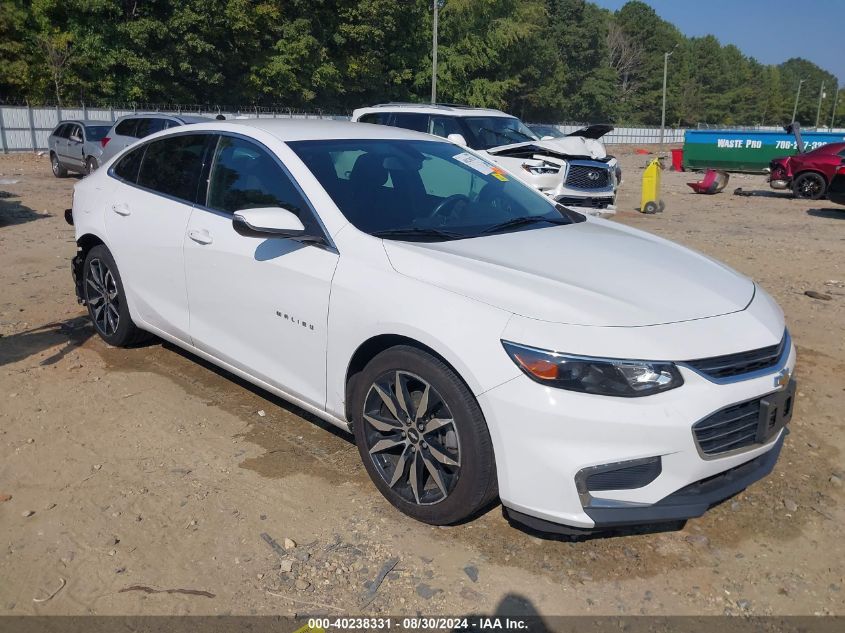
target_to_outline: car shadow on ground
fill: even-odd
[[[176,354],[233,383],[277,407],[306,420],[326,431],[347,442],[352,443],[352,436],[313,414],[235,375],[222,368],[171,343],[156,339],[153,343],[158,342],[165,349]]]
[[[17,362],[56,346],[63,342],[66,343],[50,356],[40,361],[39,365],[51,365],[59,361],[71,351],[81,345],[93,335],[94,331],[87,316],[47,324],[7,336],[0,337],[0,366]]]
[[[8,198],[17,197],[17,194],[4,191],[0,191],[0,227],[22,224],[31,221],[51,217],[50,214],[45,214],[39,213],[17,201],[11,200]]]
[[[845,220],[845,206],[840,207],[822,208],[812,208],[807,210],[806,213],[811,216],[824,218]]]

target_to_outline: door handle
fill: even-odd
[[[119,203],[121,204],[116,204],[112,206],[112,211],[117,214],[123,216],[129,216],[131,212],[127,204],[123,203]]]
[[[209,233],[205,230],[190,230],[189,233],[189,237],[194,241],[200,244],[205,245],[213,243],[213,239]]]

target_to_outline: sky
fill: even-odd
[[[722,44],[734,44],[744,53],[765,64],[778,64],[792,57],[804,57],[836,76],[840,87],[845,85],[845,0],[643,0],[654,8],[659,16],[678,27],[687,36],[715,35]],[[601,6],[613,10],[621,8],[628,0],[590,0]]]

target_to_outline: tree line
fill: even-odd
[[[430,0],[0,0],[0,98],[39,104],[88,103],[275,105],[343,113],[360,106],[385,101],[426,101],[430,94],[432,13]],[[440,101],[501,108],[529,120],[601,122],[654,125],[660,122],[664,53],[671,52],[668,65],[667,125],[783,124],[790,121],[799,80],[804,80],[796,118],[806,127],[815,124],[821,83],[827,86],[820,117],[822,126],[830,124],[837,78],[806,59],[795,58],[778,65],[765,65],[711,36],[687,37],[642,1],[632,0],[614,13],[585,0],[446,0],[440,9],[438,95]],[[845,114],[845,98],[839,98],[838,125]]]

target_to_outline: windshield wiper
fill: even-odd
[[[542,216],[526,216],[514,218],[487,228],[482,231],[483,234],[493,233],[521,226],[542,222],[559,225],[573,223],[568,218],[550,218]]]
[[[411,239],[416,238],[440,238],[446,240],[461,239],[469,236],[463,234],[432,228],[410,227],[406,228],[389,229],[372,232],[371,235],[381,238],[389,238],[400,239],[407,238]]]

